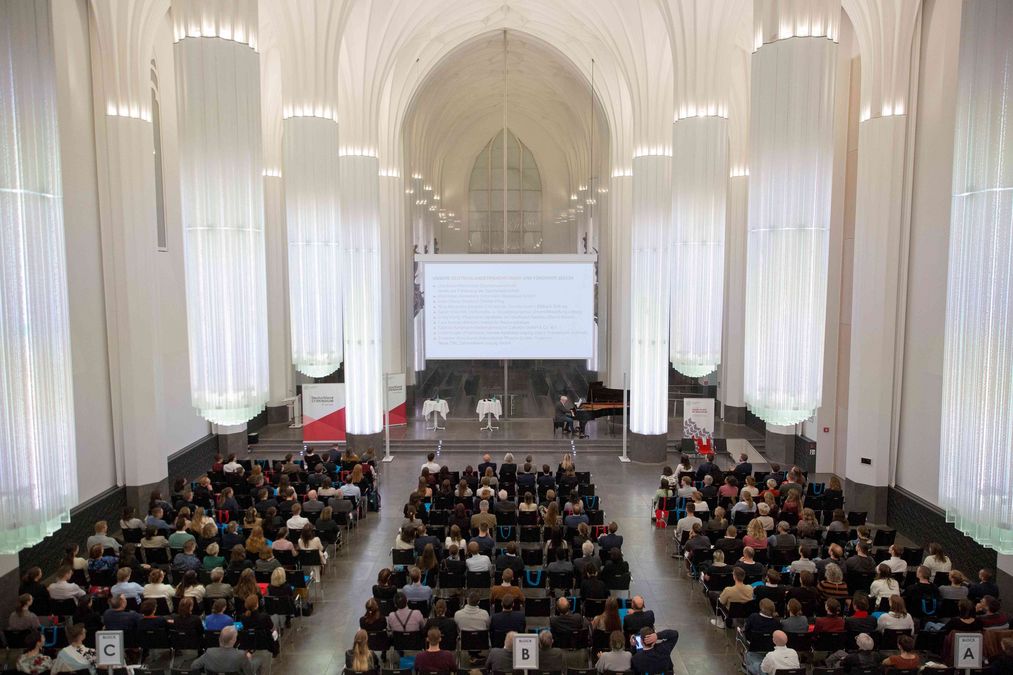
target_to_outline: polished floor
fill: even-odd
[[[681,634],[673,659],[676,673],[698,675],[726,675],[740,671],[731,634],[708,625],[709,609],[696,583],[679,570],[681,562],[671,558],[666,550],[666,531],[654,529],[648,516],[651,500],[660,472],[658,466],[620,463],[613,454],[591,453],[583,455],[578,451],[576,458],[578,470],[590,470],[608,520],[616,520],[624,537],[624,551],[631,565],[633,594],[642,594],[657,617],[658,628],[675,628]],[[349,647],[379,569],[390,564],[390,551],[401,518],[401,507],[415,482],[424,454],[404,452],[396,454],[394,462],[382,465],[380,487],[384,506],[379,514],[371,512],[330,565],[323,582],[322,599],[317,599],[313,616],[296,621],[284,637],[282,654],[273,663],[273,673],[307,673],[330,675],[342,672],[345,649]],[[444,457],[454,467],[481,460],[455,453]],[[559,454],[534,451],[536,463],[558,464]],[[513,452],[525,454],[522,447]]]

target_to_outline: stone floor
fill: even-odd
[[[671,558],[666,550],[665,530],[654,530],[649,519],[649,504],[660,472],[658,466],[619,463],[614,453],[589,453],[582,456],[578,450],[576,463],[579,470],[590,470],[608,520],[616,520],[624,537],[624,550],[631,565],[633,594],[642,594],[656,614],[659,628],[676,628],[681,635],[674,655],[675,673],[698,675],[727,675],[740,671],[731,635],[708,625],[709,608],[699,591],[699,586],[680,571],[680,562]],[[284,637],[282,654],[273,663],[273,673],[313,673],[317,675],[332,675],[342,672],[345,649],[349,647],[379,569],[390,564],[390,551],[401,517],[400,509],[416,479],[423,453],[398,453],[394,462],[381,466],[381,492],[384,506],[379,514],[370,513],[329,567],[323,582],[322,599],[317,599],[313,616],[296,621]],[[536,463],[558,464],[558,455],[534,451]],[[456,466],[470,460],[455,454],[451,462]],[[513,451],[526,454],[522,446]]]

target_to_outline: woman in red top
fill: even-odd
[[[841,615],[841,606],[838,600],[831,598],[825,602],[826,616],[816,618],[814,628],[814,632],[843,632],[845,629],[845,623],[844,619]]]
[[[918,654],[914,652],[915,639],[908,635],[902,635],[898,637],[898,646],[900,653],[886,658],[882,663],[883,666],[887,666],[896,670],[909,671],[915,671],[919,670],[922,664],[921,658]]]

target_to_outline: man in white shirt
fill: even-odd
[[[361,497],[361,490],[358,485],[352,483],[348,483],[341,486],[341,496],[347,498],[351,497],[357,499]]]
[[[299,533],[309,522],[309,520],[301,515],[301,505],[297,503],[292,505],[291,516],[286,523],[286,526],[290,532]]]
[[[133,599],[139,602],[145,589],[140,585],[131,581],[131,568],[127,567],[122,567],[116,572],[117,583],[112,586],[110,590],[110,595],[114,597],[118,595],[122,596],[128,599]]]
[[[696,491],[690,476],[684,476],[682,480],[682,484],[677,491],[677,496],[681,498],[690,499],[695,491]]]
[[[79,586],[69,581],[73,571],[71,567],[65,566],[58,571],[57,576],[58,580],[49,585],[47,589],[52,600],[57,600],[77,599],[85,595],[85,591]]]
[[[475,591],[470,591],[467,597],[467,605],[463,607],[454,614],[454,620],[460,631],[481,631],[488,630],[490,625],[490,617],[489,613],[478,605],[479,601],[479,594]]]
[[[759,670],[751,671],[751,675],[772,675],[779,670],[799,668],[800,664],[798,653],[793,649],[787,647],[788,636],[784,631],[778,630],[773,633],[772,637],[774,649],[765,656],[759,666]]]
[[[433,475],[437,474],[440,470],[440,465],[434,461],[436,456],[434,452],[430,452],[427,456],[427,461],[422,465],[421,469],[428,469],[429,473]]]
[[[468,557],[465,562],[468,572],[489,572],[491,568],[491,562],[488,556],[480,552],[479,544],[475,541],[470,541],[467,547]]]
[[[678,543],[682,540],[683,532],[687,533],[691,532],[694,524],[703,526],[701,519],[695,516],[695,506],[692,502],[686,505],[686,515],[677,521],[673,536]]]

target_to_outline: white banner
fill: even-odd
[[[695,399],[685,398],[683,402],[683,438],[691,438],[712,439],[714,435],[714,422],[715,418],[714,407],[714,399],[710,398],[704,399]]]
[[[302,384],[303,418],[303,440],[309,442],[334,442],[345,440],[345,384],[335,383]]]
[[[406,392],[406,377],[405,373],[394,373],[386,375],[387,383],[387,406],[389,425],[393,426],[406,425],[407,421]]]

